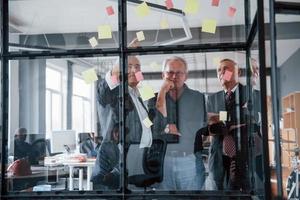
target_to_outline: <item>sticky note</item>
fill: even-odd
[[[147,85],[143,85],[143,86],[139,88],[139,92],[143,101],[146,101],[154,97],[155,97],[155,95],[153,90],[151,86]]]
[[[136,33],[136,34],[138,41],[142,41],[146,39],[145,38],[143,31],[140,31]]]
[[[174,6],[172,0],[166,0],[165,3],[167,9],[171,9],[175,7]]]
[[[141,17],[144,17],[150,14],[150,9],[146,2],[144,0],[144,2],[138,5],[135,10],[136,14]]]
[[[89,39],[89,42],[90,44],[93,48],[97,46],[98,44],[98,42],[96,38],[94,37],[93,37]]]
[[[165,18],[161,20],[160,23],[160,28],[163,29],[168,29],[169,27],[168,20]]]
[[[112,33],[111,26],[109,25],[102,25],[98,27],[98,38],[101,39],[108,39],[112,38]]]
[[[225,111],[220,111],[219,114],[219,119],[222,121],[227,121],[227,112]]]
[[[229,7],[228,12],[227,11],[228,16],[233,17],[234,16],[236,12],[236,8],[233,7]]]
[[[117,84],[119,82],[117,77],[118,76],[115,75],[111,76],[111,80],[113,84]]]
[[[218,7],[219,5],[220,0],[212,0],[212,6]]]
[[[139,71],[135,73],[135,76],[138,82],[139,81],[144,80],[144,79],[143,75],[141,71]]]
[[[226,70],[223,76],[224,80],[228,81],[231,80],[233,73],[233,72]]]
[[[185,3],[185,5],[184,12],[188,14],[196,14],[198,12],[199,8],[199,4],[198,0],[186,0]]]
[[[150,62],[150,66],[153,70],[157,70],[160,69],[160,65],[156,62],[152,62],[151,64]]]
[[[107,8],[106,6],[106,11],[109,16],[114,15],[114,10],[112,6],[108,6]]]
[[[143,124],[148,128],[150,128],[153,124],[149,118],[148,117],[143,120]]]
[[[82,72],[82,74],[84,81],[88,84],[90,84],[95,81],[99,79],[98,78],[96,72],[94,68],[87,70]]]
[[[213,19],[207,19],[203,21],[202,28],[202,32],[205,32],[215,34],[216,31],[216,27],[217,21]]]

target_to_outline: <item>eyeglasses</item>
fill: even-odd
[[[174,75],[178,76],[182,76],[187,73],[180,71],[175,72],[173,71],[166,71],[167,75],[170,76],[174,76]]]

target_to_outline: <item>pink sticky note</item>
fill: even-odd
[[[234,16],[236,12],[236,8],[232,7],[229,7],[228,12],[228,16],[233,17]]]
[[[141,71],[138,72],[137,73],[136,71],[135,76],[138,82],[139,81],[144,80],[144,79],[143,75]]]
[[[172,0],[166,0],[165,3],[165,4],[167,8],[167,9],[171,9],[175,7],[174,6]]]
[[[219,5],[220,0],[212,0],[212,6],[218,7]]]
[[[116,75],[112,75],[114,76],[111,76],[111,80],[113,84],[117,84],[118,82],[117,76]]]
[[[109,16],[112,15],[114,15],[114,10],[112,6],[108,6],[110,7],[106,7],[106,11]]]
[[[231,80],[231,79],[233,72],[226,70],[223,76],[224,80],[228,81]]]

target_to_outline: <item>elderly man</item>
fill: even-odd
[[[248,136],[245,121],[247,110],[246,87],[242,85],[237,81],[240,74],[240,71],[236,63],[230,59],[222,59],[217,70],[217,75],[223,89],[223,90],[213,94],[208,97],[207,108],[209,115],[208,124],[209,122],[209,131],[212,136],[209,159],[209,169],[210,175],[216,183],[217,189],[222,190],[224,185],[224,178],[226,177],[225,185],[227,189],[237,190],[244,189],[248,189],[249,185],[248,174]]]
[[[163,83],[157,97],[156,106],[158,111],[154,121],[154,132],[161,134],[162,137],[165,137],[168,143],[164,167],[164,178],[161,187],[168,190],[199,190],[203,187],[205,169],[203,163],[201,153],[201,149],[194,155],[194,140],[196,131],[202,127],[206,121],[205,98],[203,94],[197,91],[190,89],[185,83],[188,77],[188,70],[186,61],[180,57],[175,56],[165,60],[162,73]]]
[[[125,157],[127,154],[127,167],[129,176],[130,175],[142,172],[142,151],[138,148],[150,147],[152,143],[152,130],[142,122],[148,117],[148,108],[145,102],[141,100],[137,86],[139,82],[136,77],[136,73],[141,71],[141,64],[137,57],[133,56],[128,56],[128,67],[127,78],[128,92],[125,96],[125,114],[126,119],[124,123],[119,115],[120,104],[120,97],[119,92],[120,88],[119,71],[119,65],[117,62],[110,71],[106,73],[105,79],[100,80],[98,84],[97,98],[98,112],[101,127],[101,131],[106,141],[110,139],[110,134],[115,124],[120,122],[129,130],[126,134],[125,149]],[[149,117],[150,121],[153,118]]]

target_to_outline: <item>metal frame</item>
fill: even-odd
[[[244,0],[245,4],[245,25],[246,41],[241,43],[200,44],[196,45],[178,45],[150,47],[141,47],[134,49],[127,48],[127,26],[126,1],[118,0],[119,22],[119,35],[120,47],[111,49],[92,49],[70,50],[66,50],[46,49],[49,51],[9,52],[9,35],[8,0],[1,0],[1,20],[2,24],[1,29],[2,35],[1,56],[2,72],[1,76],[2,98],[2,148],[1,171],[2,176],[1,181],[1,196],[7,198],[31,198],[49,198],[53,197],[64,198],[81,198],[80,194],[84,193],[87,198],[97,198],[101,197],[108,198],[125,198],[140,195],[146,198],[177,196],[182,199],[186,198],[213,197],[249,197],[249,194],[235,193],[219,191],[192,191],[186,192],[174,191],[149,194],[134,192],[136,193],[129,193],[125,176],[121,179],[123,187],[120,191],[101,193],[96,191],[86,192],[70,192],[48,193],[46,192],[41,194],[33,192],[29,195],[25,193],[18,194],[6,191],[5,170],[5,163],[7,163],[7,149],[5,148],[7,143],[8,121],[8,61],[23,59],[72,57],[76,58],[81,57],[104,56],[119,56],[122,76],[122,83],[120,88],[121,102],[120,116],[125,120],[125,110],[124,106],[125,102],[124,96],[127,92],[127,87],[125,87],[127,66],[127,56],[138,54],[142,55],[149,54],[155,54],[178,53],[183,52],[187,53],[194,52],[210,52],[240,50],[245,50],[248,56],[250,56],[250,47],[254,40],[256,32],[258,34],[260,54],[259,52],[260,72],[262,111],[262,132],[267,133],[266,81],[265,50],[264,17],[263,4],[264,0],[257,0],[257,13],[250,28],[250,17],[249,19],[250,0]],[[263,134],[263,140],[265,181],[264,195],[266,199],[270,199],[270,176],[268,156],[268,138],[267,134]],[[299,13],[299,5],[277,2],[274,7],[277,13]],[[276,47],[273,46],[271,50],[275,52],[272,56],[273,61],[272,68],[276,67]],[[122,155],[123,167],[123,174],[126,174],[126,159]],[[121,130],[123,143],[125,140],[125,127],[122,125]],[[272,35],[271,41],[276,41],[276,35]],[[131,0],[127,2],[141,2],[136,0]],[[273,18],[275,11],[271,9]],[[275,25],[275,21],[271,21],[271,24]],[[250,67],[247,61],[247,70]],[[271,74],[276,76],[276,71]],[[43,50],[40,47],[36,50]],[[274,30],[276,26],[271,26]],[[283,182],[279,178],[278,182]],[[273,94],[274,102],[276,100]],[[276,142],[279,143],[277,137]]]

